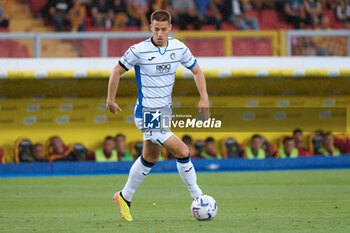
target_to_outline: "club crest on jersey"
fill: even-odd
[[[174,52],[170,54],[170,58],[173,60],[177,59],[176,58],[176,54]]]

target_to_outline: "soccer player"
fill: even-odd
[[[192,71],[196,85],[200,94],[199,111],[203,111],[205,119],[209,119],[209,103],[205,79],[204,75],[190,51],[183,43],[176,39],[167,37],[171,29],[171,17],[168,11],[158,10],[151,15],[151,25],[152,37],[129,48],[114,68],[110,76],[108,87],[107,105],[107,109],[111,112],[116,115],[121,109],[115,101],[116,94],[120,78],[123,73],[134,67],[138,91],[138,95],[137,104],[135,108],[134,117],[135,123],[138,129],[143,133],[144,145],[142,155],[135,161],[130,170],[128,179],[123,189],[114,196],[119,207],[123,218],[128,221],[132,221],[132,217],[130,214],[130,204],[135,191],[149,173],[152,167],[158,160],[163,146],[177,158],[177,168],[193,199],[203,194],[196,181],[196,175],[195,170],[191,161],[189,151],[186,145],[170,131],[153,131],[145,130],[143,123],[142,108],[149,108],[156,109],[158,108],[171,107],[171,100],[172,90],[175,79],[175,73],[177,68],[180,63],[184,66]]]

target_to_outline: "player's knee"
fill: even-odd
[[[189,151],[187,147],[182,149],[177,153],[176,157],[181,159],[182,158],[187,158],[189,155]]]
[[[143,159],[149,163],[155,164],[159,159],[159,156],[150,155],[146,153],[142,155]]]

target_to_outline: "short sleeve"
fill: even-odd
[[[197,61],[196,60],[193,56],[189,49],[185,45],[184,50],[182,55],[181,64],[184,66],[189,69],[192,69],[195,65]]]
[[[139,57],[137,49],[135,45],[133,46],[131,46],[125,53],[119,61],[119,63],[124,69],[128,70],[132,68],[136,65],[137,65],[139,61]]]

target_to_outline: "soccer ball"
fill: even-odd
[[[216,216],[217,212],[217,204],[215,200],[210,196],[206,195],[202,195],[193,200],[191,207],[191,211],[193,215],[197,220],[202,221],[207,221],[211,220]]]

